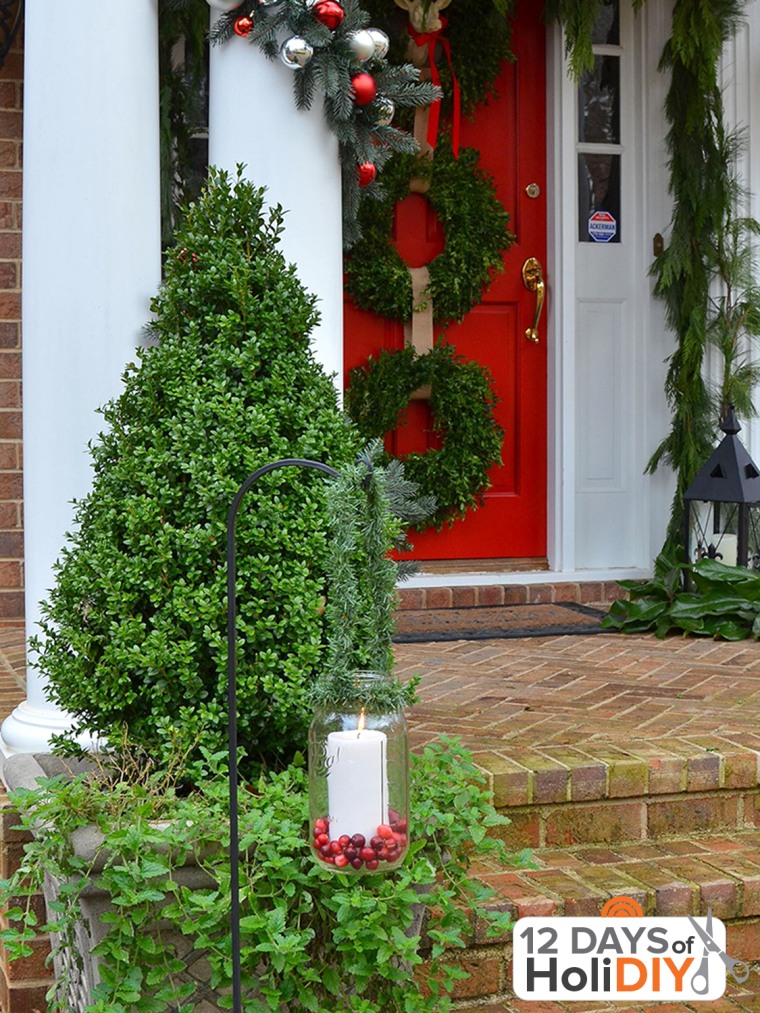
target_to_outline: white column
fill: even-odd
[[[267,186],[269,204],[281,204],[286,212],[281,247],[287,260],[295,265],[303,286],[318,296],[321,322],[312,334],[312,346],[317,359],[329,374],[337,374],[336,385],[342,390],[343,342],[342,236],[341,231],[341,178],[337,139],[324,120],[321,94],[316,94],[310,111],[297,110],[293,95],[293,72],[278,61],[270,61],[245,39],[234,37],[226,43],[211,46],[209,152],[210,163],[234,174],[238,163],[244,163],[246,176],[258,186]]]
[[[121,374],[139,342],[141,329],[149,318],[149,302],[160,281],[160,227],[157,32],[157,0],[130,0],[119,5],[115,24],[107,25],[102,2],[82,0],[74,7],[56,0],[37,0],[27,5],[25,18],[23,260],[24,521],[27,636],[38,631],[39,605],[53,583],[52,569],[72,522],[71,499],[84,497],[92,483],[87,443],[100,431],[102,420],[95,410],[119,391]],[[1,726],[3,754],[44,750],[51,734],[68,728],[69,719],[47,700],[43,676],[32,667],[27,674],[27,698]]]

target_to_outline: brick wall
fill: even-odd
[[[0,73],[0,624],[24,619],[23,588],[22,449],[21,395],[21,241],[23,60],[21,39],[19,35]]]

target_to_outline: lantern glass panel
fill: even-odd
[[[360,874],[393,870],[402,862],[408,848],[409,802],[407,725],[403,712],[396,710],[382,712],[358,705],[349,707],[321,708],[315,712],[309,731],[309,799],[312,855],[323,867],[350,874]],[[373,673],[359,673],[357,681],[367,683],[384,677]]]

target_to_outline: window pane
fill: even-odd
[[[619,45],[620,40],[619,29],[619,3],[615,0],[602,4],[592,32],[592,43],[598,45]]]
[[[615,154],[580,153],[578,157],[579,235],[579,242],[619,243],[621,234],[620,208],[621,188],[621,155]]]
[[[620,58],[616,56],[595,56],[593,70],[584,72],[579,88],[579,141],[589,143],[620,143]]]

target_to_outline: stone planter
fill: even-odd
[[[92,990],[99,980],[98,962],[91,952],[108,930],[100,918],[110,907],[107,895],[93,884],[85,889],[81,902],[82,916],[76,930],[76,948],[58,953],[54,959],[55,980],[65,984],[66,1009],[72,1013],[83,1013],[91,999]],[[20,788],[35,789],[39,778],[47,778],[63,773],[80,774],[94,768],[87,760],[65,760],[49,754],[18,754],[6,760],[2,772],[8,790]],[[170,940],[178,957],[184,962],[185,969],[177,979],[192,981],[196,988],[194,1013],[222,1013],[217,994],[209,987],[210,968],[204,952],[193,949],[190,941],[179,933],[169,932],[166,924],[156,926],[164,940]],[[102,843],[102,834],[94,827],[85,827],[74,833],[73,843],[76,854],[93,863]],[[196,865],[189,863],[173,872],[178,884],[195,889],[207,888],[214,884],[207,873]],[[58,884],[51,876],[45,878],[44,893],[46,907],[56,896]],[[94,873],[104,866],[104,855],[94,862]],[[57,940],[51,939],[54,949]]]

